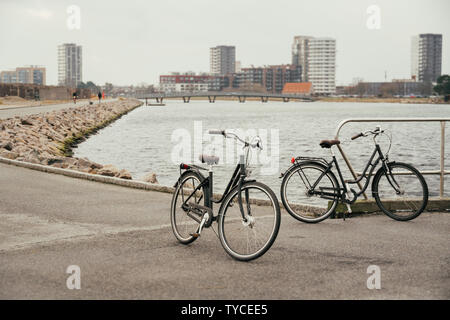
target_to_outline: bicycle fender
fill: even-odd
[[[285,174],[295,169],[301,165],[311,163],[309,164],[314,164],[320,166],[324,169],[326,169],[326,166],[320,162],[316,161],[310,161],[306,160],[306,161],[297,162],[290,166],[285,172],[281,173],[280,178],[284,177]]]
[[[194,173],[198,175],[202,183],[203,182],[205,178],[206,179],[203,175],[199,170],[192,169],[188,169],[182,173],[176,182],[173,187],[176,188],[178,187],[179,183],[186,175],[190,173]]]

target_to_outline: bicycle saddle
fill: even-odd
[[[218,164],[219,161],[219,157],[213,155],[209,155],[202,154],[200,155],[199,156],[199,160],[203,163],[207,163],[205,164],[211,165]]]
[[[320,141],[320,146],[323,148],[331,148],[331,146],[340,144],[340,140],[324,140]]]

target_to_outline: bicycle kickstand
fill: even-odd
[[[352,212],[350,205],[351,204],[346,203],[346,207],[347,207],[348,214],[351,214]],[[343,215],[343,219],[345,222],[345,214],[346,214],[344,210]]]

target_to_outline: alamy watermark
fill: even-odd
[[[381,28],[381,8],[377,5],[371,5],[366,9],[366,13],[369,15],[366,21],[366,25],[368,29],[372,30],[376,30]]]
[[[171,153],[171,160],[173,164],[188,163],[199,163],[198,157],[202,154],[207,154],[216,156],[220,158],[220,163],[228,165],[234,165],[239,162],[239,157],[242,153],[243,144],[233,139],[226,139],[221,135],[212,135],[208,133],[209,129],[217,129],[215,128],[209,128],[204,130],[202,121],[194,121],[194,127],[193,134],[187,129],[181,128],[177,129],[172,132],[171,141],[173,145]],[[278,173],[279,169],[279,156],[280,152],[279,135],[279,129],[243,129],[237,128],[235,129],[226,129],[227,132],[232,132],[236,134],[241,138],[249,141],[252,137],[259,136],[262,141],[263,150],[250,149],[248,164],[259,168],[259,174],[264,175],[272,175]]]
[[[67,273],[71,275],[67,278],[66,283],[67,288],[71,290],[76,289],[81,289],[81,270],[79,266],[77,265],[69,265],[66,270],[66,274]]]
[[[375,289],[381,289],[381,270],[379,266],[375,265],[369,265],[367,269],[367,274],[371,274],[370,275],[367,280],[366,284],[368,289],[372,290]]]
[[[81,28],[81,10],[79,6],[75,5],[71,5],[67,7],[66,12],[68,15],[66,22],[67,28],[70,30],[80,30]]]

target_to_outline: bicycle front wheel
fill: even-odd
[[[419,216],[425,210],[428,200],[428,190],[426,182],[421,173],[413,167],[404,163],[394,162],[388,164],[388,173],[385,168],[379,170],[374,178],[373,185],[373,195],[380,209],[387,215],[395,220],[404,221],[411,220]]]
[[[242,206],[246,219],[244,220],[241,213],[239,202],[239,192],[237,187],[232,190],[225,198],[219,214],[218,229],[219,227],[219,238],[226,252],[235,259],[243,261],[247,261],[255,259],[263,255],[271,247],[275,240],[279,230],[281,217],[279,204],[276,196],[272,190],[264,184],[257,182],[247,182],[242,185],[240,193]]]

